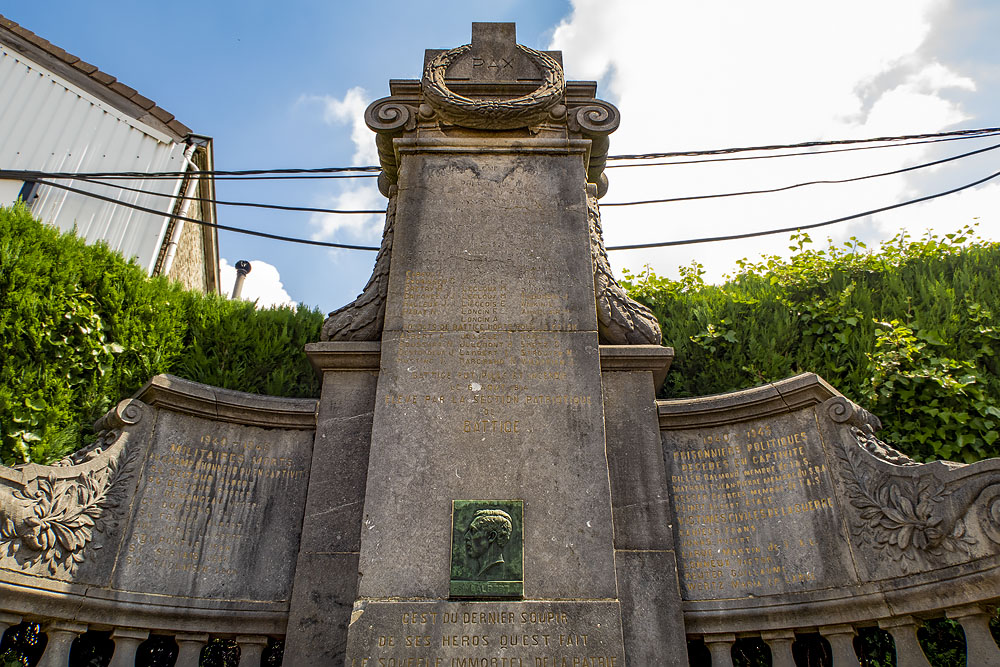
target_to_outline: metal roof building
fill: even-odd
[[[0,180],[0,205],[8,205],[22,197],[36,217],[63,230],[73,230],[89,242],[103,241],[127,258],[132,258],[151,275],[167,275],[196,290],[219,292],[218,243],[216,229],[174,219],[172,214],[215,222],[215,204],[199,202],[185,197],[215,199],[212,176],[192,177],[187,173],[213,170],[212,140],[195,134],[166,111],[121,82],[0,15],[0,169],[57,172],[186,172],[183,177],[164,179],[108,180],[104,182],[147,191],[138,192],[80,180],[60,180],[55,182],[156,211],[149,213],[54,187],[18,180]]]

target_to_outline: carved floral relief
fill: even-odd
[[[102,420],[104,426],[91,446],[52,466],[26,465],[0,471],[0,559],[16,562],[22,570],[62,577],[72,577],[90,552],[103,548],[105,540],[120,527],[128,506],[129,481],[135,477],[141,446],[129,442],[127,427],[139,423],[146,407],[138,401],[128,400],[122,402]]]
[[[833,421],[845,424],[835,448],[841,463],[841,478],[848,501],[855,511],[847,514],[851,532],[855,539],[875,551],[884,564],[893,563],[905,572],[923,571],[973,559],[992,546],[982,543],[981,535],[995,543],[1000,543],[1000,472],[995,460],[966,465],[943,462],[919,464],[875,437],[878,420],[842,396],[827,400],[827,413]]]

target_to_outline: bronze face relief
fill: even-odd
[[[453,520],[450,595],[457,598],[523,598],[523,502],[519,500],[455,500],[453,504]]]

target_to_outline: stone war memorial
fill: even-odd
[[[380,190],[388,199],[384,234],[371,279],[357,300],[331,313],[308,353],[323,382],[318,401],[243,394],[160,375],[102,419],[94,445],[55,465],[0,468],[0,629],[38,622],[45,642],[39,665],[64,667],[82,640],[105,642],[112,667],[132,666],[151,640],[174,646],[176,665],[194,667],[210,638],[235,640],[241,667],[275,664],[275,642],[284,642],[284,666],[413,667],[603,667],[687,664],[696,651],[702,664],[731,665],[734,643],[750,638],[767,644],[773,666],[794,666],[798,644],[811,638],[837,667],[859,666],[853,642],[860,628],[879,627],[891,635],[898,665],[928,665],[915,634],[924,620],[947,617],[962,624],[969,665],[1000,665],[987,622],[1000,594],[1000,462],[918,464],[878,439],[879,420],[810,373],[740,392],[682,400],[655,399],[673,356],[650,310],[629,299],[612,275],[602,237],[598,202],[608,188],[604,166],[620,114],[597,96],[595,82],[565,81],[560,54],[518,45],[513,24],[475,23],[470,45],[426,52],[422,80],[390,80],[389,93],[365,112],[381,158]]]

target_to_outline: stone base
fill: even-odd
[[[397,601],[362,601],[355,602],[348,640],[347,667],[623,667],[624,659],[620,604],[616,601],[527,601],[523,602]]]

